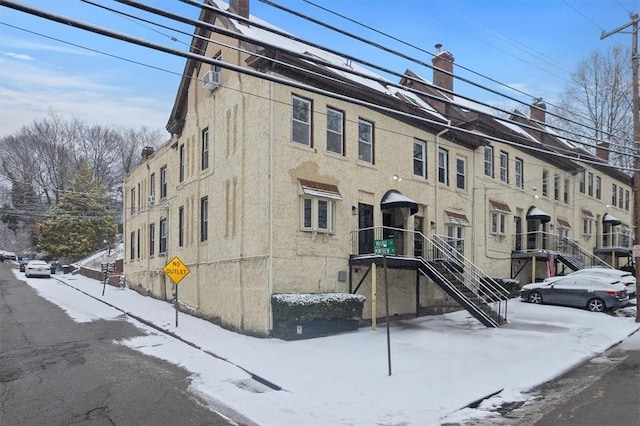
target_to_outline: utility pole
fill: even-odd
[[[640,19],[638,13],[630,13],[631,21],[609,32],[602,32],[600,39],[603,39],[613,34],[632,26],[632,64],[633,124],[634,129],[633,136],[634,169],[633,178],[633,187],[634,207],[633,211],[634,231],[634,248],[632,254],[635,258],[636,296],[636,302],[640,296],[640,187],[640,112],[638,62],[639,62],[638,45],[638,27]],[[636,323],[640,323],[640,307],[636,306]]]

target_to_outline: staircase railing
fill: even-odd
[[[393,239],[395,248],[394,257],[406,257],[418,260],[427,269],[459,296],[469,301],[469,308],[488,316],[482,309],[473,303],[479,303],[487,305],[497,316],[498,320],[488,317],[498,325],[507,321],[507,303],[510,296],[509,292],[470,261],[457,249],[463,246],[448,238],[440,236],[429,238],[420,232],[390,227],[372,227],[352,232],[352,256],[364,256],[375,255],[374,241],[382,239]],[[446,275],[454,277],[453,282],[437,268],[446,269]],[[475,300],[470,300],[463,290],[470,292]]]
[[[589,267],[596,267],[612,268],[610,265],[600,258],[579,245],[577,241],[567,238],[564,245],[565,249],[562,253],[559,249],[560,254],[571,256],[580,260],[581,266],[582,268]]]
[[[427,242],[434,250],[434,257],[433,261],[440,262],[442,266],[479,299],[490,306],[498,315],[501,320],[506,322],[508,301],[510,297],[509,291],[507,290],[468,259],[448,244],[446,239],[440,236],[434,236],[431,238],[424,237]]]

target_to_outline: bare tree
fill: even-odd
[[[121,186],[125,176],[139,164],[142,148],[146,146],[157,147],[167,139],[161,131],[156,131],[143,127],[139,129],[117,129],[105,127],[101,125],[90,125],[78,118],[66,119],[51,110],[48,116],[20,129],[16,133],[0,139],[0,181],[11,187],[11,201],[2,204],[2,213],[7,217],[21,218],[25,224],[41,219],[43,212],[56,206],[62,196],[66,196],[70,183],[80,164],[87,164],[90,168],[93,179],[103,184],[110,195],[113,211],[119,209],[122,199]],[[15,194],[27,194],[23,197],[16,198]],[[16,204],[17,199],[22,201]]]
[[[588,58],[579,63],[553,112],[557,117],[551,116],[551,123],[564,131],[568,137],[593,146],[601,142],[607,142],[611,151],[609,163],[625,167],[633,166],[632,81],[629,49],[615,46],[606,51],[593,51]]]
[[[144,126],[139,129],[122,129],[120,133],[122,140],[119,151],[120,159],[120,165],[122,173],[122,180],[127,175],[139,164],[142,150],[144,147],[148,146],[156,148],[168,140],[168,136],[159,130],[152,130]]]

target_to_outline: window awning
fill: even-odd
[[[512,213],[508,205],[504,202],[492,199],[490,199],[489,202],[491,206],[494,211],[498,211],[504,213]]]
[[[299,180],[303,193],[307,195],[326,198],[339,200],[343,199],[336,185],[322,183],[301,179]]]
[[[612,215],[608,213],[605,213],[602,220],[603,222],[611,225],[619,225],[622,223],[621,220]]]
[[[539,220],[543,223],[549,222],[551,219],[550,215],[545,212],[542,210],[534,206],[531,206],[528,211],[526,215],[526,219],[529,220]]]
[[[451,224],[452,223],[461,226],[471,226],[471,224],[465,214],[448,211],[445,211],[445,212],[449,218]]]
[[[382,199],[381,204],[381,209],[384,210],[399,208],[409,208],[412,215],[417,213],[419,207],[418,203],[396,190],[390,190],[385,193]]]
[[[565,218],[561,217],[557,217],[557,221],[558,225],[562,228],[572,228],[570,222]]]
[[[595,218],[594,214],[590,211],[585,209],[582,209],[582,214],[584,218],[591,219],[595,219]]]

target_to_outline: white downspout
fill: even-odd
[[[451,124],[451,120],[447,120],[447,127],[441,131],[436,134],[435,141],[435,160],[436,167],[435,188],[434,211],[433,213],[434,217],[435,226],[432,230],[432,236],[436,234],[438,222],[437,218],[438,214],[438,207],[437,209],[438,201],[438,194],[439,182],[438,178],[439,168],[439,141],[440,137],[449,131]]]
[[[269,142],[269,227],[268,231],[269,235],[268,262],[268,293],[269,321],[269,330],[273,329],[273,316],[271,306],[271,297],[273,290],[273,267],[274,245],[274,165],[274,161],[275,157],[274,152],[274,123],[275,119],[274,114],[274,83],[270,81],[270,119]]]

